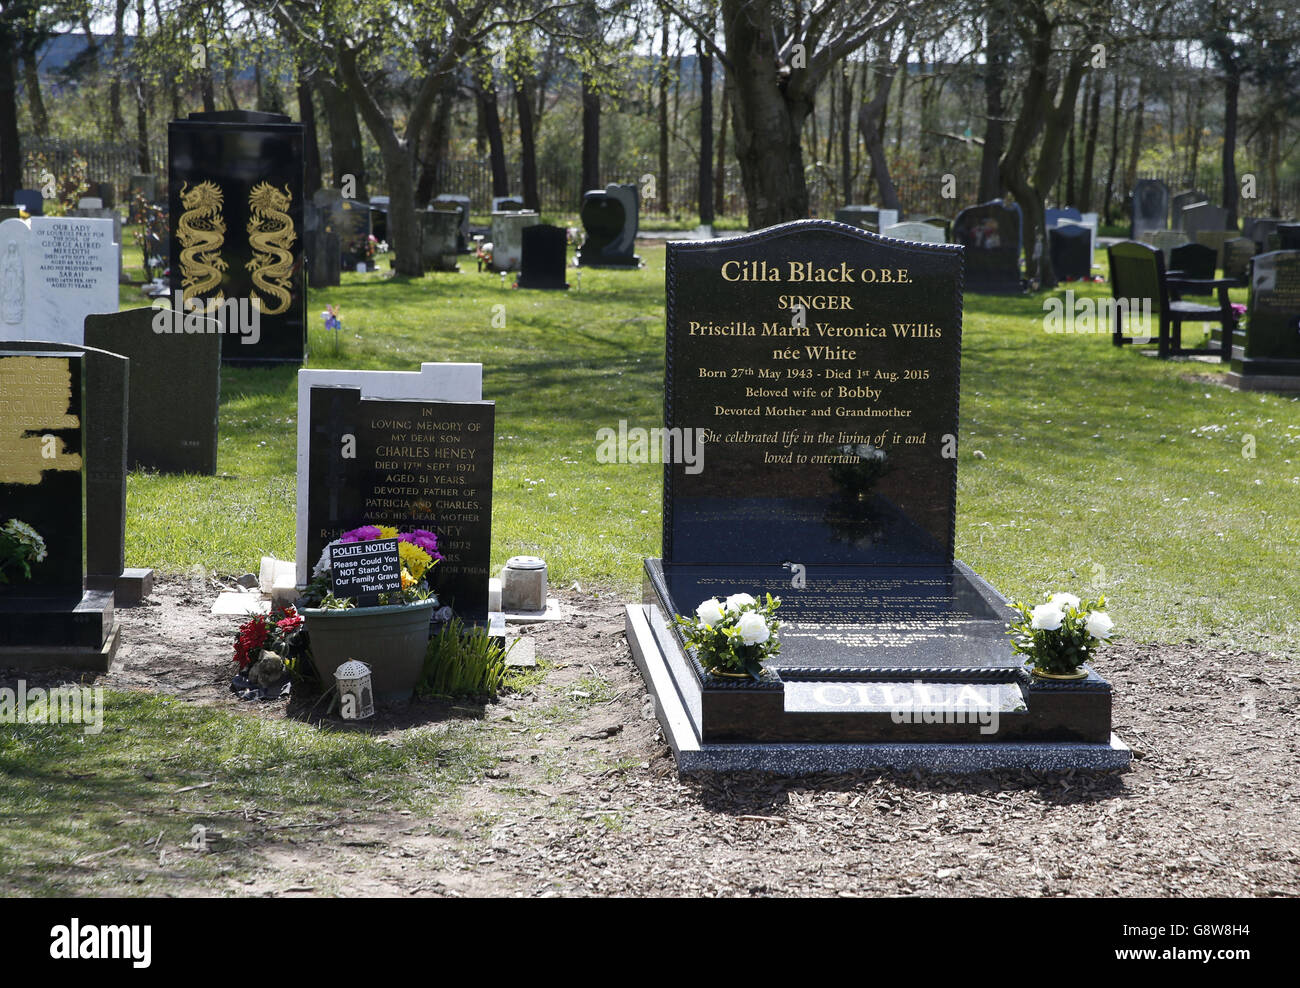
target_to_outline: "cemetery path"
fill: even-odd
[[[1099,776],[1002,773],[948,779],[872,774],[785,780],[745,774],[688,781],[678,778],[622,633],[622,600],[607,592],[560,593],[574,615],[568,623],[530,628],[545,675],[524,691],[483,707],[477,726],[491,742],[495,764],[424,815],[359,803],[288,840],[270,832],[254,844],[251,865],[228,873],[221,889],[235,895],[636,895],[1249,896],[1300,895],[1300,666],[1291,661],[1190,642],[1161,646],[1118,642],[1105,653],[1104,671],[1116,687],[1115,729],[1138,753],[1129,773]],[[251,716],[283,718],[283,703],[241,704],[227,692],[232,619],[209,615],[212,588],[165,580],[149,605],[121,612],[127,646],[104,686],[155,690]],[[446,705],[418,703],[380,716],[373,730],[393,736],[448,716]],[[178,877],[177,894],[194,893]]]

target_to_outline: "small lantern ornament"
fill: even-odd
[[[345,719],[366,719],[374,715],[373,692],[370,667],[364,663],[356,660],[350,660],[337,668],[334,674],[339,696],[341,716]]]

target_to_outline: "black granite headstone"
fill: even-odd
[[[584,194],[580,214],[587,235],[577,255],[579,266],[606,267],[638,267],[642,261],[634,252],[638,227],[639,197],[636,185],[611,185],[602,190],[593,190]]]
[[[1169,270],[1180,272],[1185,277],[1196,279],[1214,279],[1216,269],[1216,253],[1213,248],[1199,243],[1190,243],[1171,248],[1169,255]]]
[[[1021,291],[1020,248],[1021,236],[1019,212],[999,202],[990,202],[962,210],[953,221],[952,240],[965,248],[966,288],[971,291],[994,293],[1016,293]]]
[[[1188,206],[1198,203],[1207,201],[1207,197],[1204,193],[1193,190],[1186,190],[1173,195],[1170,201],[1170,220],[1172,229],[1178,230],[1182,229],[1183,210]]]
[[[564,229],[552,225],[539,224],[523,228],[521,265],[517,285],[521,289],[540,289],[563,290],[569,287],[565,279],[567,254],[567,235]]]
[[[975,730],[901,726],[880,694],[881,685],[898,684],[907,696],[938,695],[962,682],[987,684],[989,703],[1030,713],[1017,727],[1015,715],[993,730],[997,736],[1109,741],[1109,688],[1097,678],[1063,710],[1037,696],[1005,636],[1006,605],[986,583],[954,558],[963,260],[962,247],[896,241],[830,221],[790,223],[727,240],[672,242],[668,245],[663,560],[647,560],[646,632],[628,632],[644,673],[654,649],[666,679],[645,673],[656,692],[664,681],[680,700],[697,743],[977,739]],[[781,647],[762,682],[738,682],[709,675],[685,649],[671,616],[691,613],[702,599],[739,593],[780,595]]]
[[[307,273],[307,280],[309,288],[338,287],[341,282],[341,245],[338,233],[332,228],[330,211],[313,202],[306,205],[304,211],[304,255]]]
[[[252,344],[235,332],[223,335],[223,359],[230,364],[302,363],[306,353],[306,290],[303,260],[303,126],[283,115],[250,111],[199,112],[169,124],[169,213],[172,237],[171,266],[173,288],[183,290],[185,299],[200,298],[212,303],[225,298],[260,302],[260,339]]]
[[[1053,268],[1058,278],[1064,280],[1085,280],[1091,276],[1092,256],[1091,231],[1085,226],[1059,226],[1048,229],[1050,252]]]
[[[458,271],[457,261],[460,220],[458,211],[450,209],[429,209],[417,211],[415,215],[421,231],[421,252],[423,268],[427,271]]]
[[[1130,239],[1137,240],[1146,232],[1168,228],[1170,197],[1169,189],[1163,181],[1156,179],[1141,179],[1136,182],[1131,197],[1131,210]]]
[[[112,591],[84,589],[87,550],[85,503],[88,461],[85,396],[88,354],[63,348],[0,350],[0,525],[14,519],[34,529],[44,541],[47,558],[31,563],[30,579],[15,566],[6,568],[0,587],[0,667],[38,668],[61,665],[106,671],[117,647]],[[100,354],[94,358],[106,371],[96,387],[116,381],[119,391],[125,385],[125,361],[115,362],[109,354]]]
[[[1234,346],[1228,381],[1234,386],[1249,390],[1300,391],[1300,251],[1278,251],[1256,255],[1251,261],[1250,287],[1243,346]]]
[[[129,383],[132,364],[127,357],[103,348],[36,341],[5,342],[4,346],[9,352],[66,353],[82,356],[84,367],[84,420],[86,519],[86,584],[90,589],[112,591],[119,607],[137,603],[152,590],[153,570],[125,568],[126,489]]]
[[[451,606],[464,621],[485,623],[490,560],[494,414],[493,402],[438,402],[362,398],[359,389],[328,386],[310,388],[308,472],[308,557],[314,565],[325,545],[345,532],[365,524],[391,525],[402,531],[425,529],[436,533],[443,560],[434,567],[430,583],[442,603]]]
[[[26,189],[17,189],[14,194],[14,204],[23,208],[31,216],[43,216],[43,198],[40,190]]]
[[[87,316],[85,323],[86,344],[124,355],[131,360],[130,408],[127,455],[130,466],[168,473],[216,474],[220,393],[221,337],[217,321],[196,311],[180,317],[168,308],[138,308],[119,312]]]
[[[1255,256],[1257,250],[1255,242],[1246,236],[1228,239],[1223,245],[1223,273],[1225,278],[1232,278],[1243,284],[1248,284],[1251,258]]]

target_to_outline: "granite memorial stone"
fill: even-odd
[[[34,217],[28,220],[10,219],[0,222],[0,340],[42,340],[78,344],[83,343],[84,319],[90,314],[118,310],[117,246],[112,239],[112,221],[105,219],[83,219],[63,217]]]
[[[86,458],[85,357],[80,352],[0,350],[0,502],[6,522],[13,518],[34,530],[45,542],[46,558],[30,562],[30,577],[16,567],[6,568],[6,582],[0,584],[0,666],[27,669],[58,667],[107,671],[119,643],[112,590],[84,589],[87,546],[85,507]]]
[[[499,211],[492,214],[491,234],[493,247],[492,254],[492,270],[497,272],[508,271],[518,271],[522,257],[522,233],[525,228],[537,224],[539,220],[537,213],[530,211]]]
[[[405,531],[421,529],[435,532],[443,559],[431,571],[430,585],[440,601],[468,623],[486,624],[490,572],[494,407],[492,402],[438,402],[363,398],[360,388],[310,387],[307,415],[311,430],[308,457],[308,558],[317,558],[329,542],[361,524],[389,525]]]
[[[1081,225],[1059,225],[1048,230],[1050,256],[1053,268],[1058,278],[1063,280],[1076,281],[1088,279],[1091,275],[1092,257],[1092,235],[1088,228]]]
[[[943,229],[928,223],[916,222],[895,223],[881,230],[882,235],[896,239],[925,243],[946,243],[946,238]]]
[[[86,343],[131,358],[130,404],[127,457],[129,466],[166,473],[190,473],[210,476],[216,474],[220,393],[221,339],[219,322],[196,311],[181,315],[161,305],[87,317],[85,331]]]
[[[1250,285],[1243,345],[1233,347],[1228,383],[1243,390],[1300,391],[1300,251],[1276,251],[1257,255],[1251,261]]]
[[[567,246],[567,234],[563,228],[550,225],[539,224],[527,227],[522,232],[522,244],[521,265],[517,286],[521,289],[565,290],[569,287],[566,280]]]
[[[423,268],[427,271],[457,271],[460,218],[458,211],[441,209],[427,209],[416,213],[421,229],[421,249]]]
[[[1156,179],[1144,179],[1137,181],[1131,195],[1131,212],[1130,239],[1138,240],[1144,232],[1164,229],[1168,228],[1170,197],[1169,189],[1163,181]]]
[[[460,216],[460,222],[458,230],[457,249],[458,254],[468,252],[471,235],[470,221],[471,200],[469,196],[450,194],[440,194],[434,197],[435,208],[443,208],[454,207]]]
[[[1224,277],[1234,279],[1244,285],[1249,283],[1250,262],[1257,252],[1256,243],[1245,236],[1227,239],[1222,247],[1223,258],[1222,267]]]
[[[577,254],[577,264],[586,267],[640,267],[641,259],[635,252],[635,242],[639,227],[639,197],[637,187],[631,184],[622,185],[610,184],[603,190],[592,190],[584,194],[580,214],[586,236]]]
[[[699,767],[816,771],[853,753],[860,768],[885,755],[879,746],[982,741],[980,758],[999,742],[1073,742],[1103,763],[1125,763],[1128,751],[1111,745],[1109,687],[1094,673],[1068,690],[1042,688],[1028,676],[1004,635],[1008,606],[982,579],[954,558],[963,253],[959,247],[894,241],[829,221],[794,222],[728,240],[673,242],[668,245],[663,559],[647,560],[645,605],[628,609],[628,638],[683,771]],[[781,650],[761,682],[720,679],[704,671],[672,622],[673,614],[690,614],[702,599],[739,592],[781,596]],[[973,724],[904,722],[889,714],[902,700],[933,701],[961,688],[1000,712],[999,725],[982,735]],[[789,312],[793,300],[809,309],[806,325]]]
[[[971,291],[994,293],[1019,293],[1022,287],[1020,260],[1020,213],[999,202],[990,202],[965,209],[958,214],[953,223],[953,242],[965,247],[966,288]]]
[[[201,299],[211,315],[234,311],[223,304],[231,299],[259,305],[259,329],[255,343],[248,332],[222,334],[224,361],[242,364],[301,364],[306,354],[306,283],[303,259],[303,126],[281,114],[246,111],[195,113],[169,124],[169,214],[172,238],[170,265],[173,289],[182,291],[184,300]]]

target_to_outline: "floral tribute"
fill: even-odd
[[[1074,594],[1063,592],[1052,595],[1043,603],[1032,607],[1018,603],[1013,605],[1020,615],[1020,620],[1009,625],[1008,630],[1014,652],[1024,655],[1035,672],[1052,676],[1076,676],[1086,661],[1093,657],[1097,649],[1110,638],[1115,625],[1105,610],[1105,597],[1100,595],[1095,601],[1084,601]]]
[[[689,645],[695,648],[700,664],[710,673],[734,676],[747,676],[758,682],[762,678],[764,662],[777,654],[781,648],[778,633],[781,624],[774,616],[782,601],[768,594],[762,603],[747,593],[736,593],[722,601],[710,597],[699,604],[693,617],[677,615],[677,620]]]
[[[364,525],[345,533],[338,539],[326,546],[313,570],[312,581],[305,596],[315,606],[348,607],[348,602],[334,600],[330,591],[330,550],[334,545],[397,538],[402,571],[400,600],[390,601],[386,599],[388,595],[380,595],[380,603],[408,603],[429,599],[428,577],[434,565],[444,558],[438,550],[437,534],[423,529],[402,533],[392,526]]]
[[[239,627],[234,648],[233,661],[238,671],[253,685],[268,688],[284,680],[287,675],[298,673],[302,668],[300,660],[307,653],[308,645],[303,616],[292,605],[268,614],[255,616]]]

